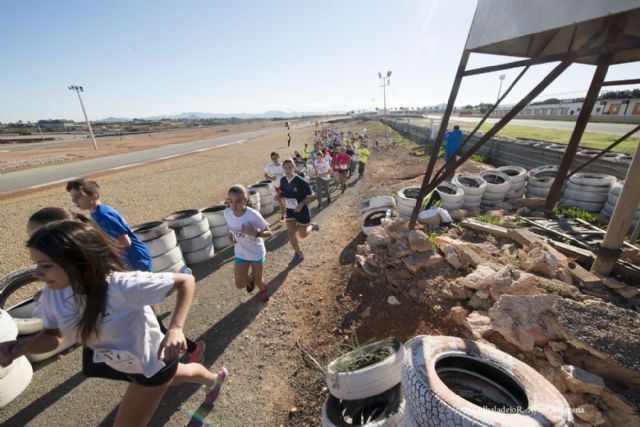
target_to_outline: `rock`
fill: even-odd
[[[575,393],[586,393],[596,395],[600,395],[605,386],[604,380],[600,377],[589,372],[581,368],[571,365],[561,365],[561,371],[568,389]]]
[[[537,277],[536,284],[537,288],[541,290],[545,293],[555,294],[563,297],[579,301],[583,301],[589,298],[583,294],[582,294],[578,288],[556,279],[548,279],[541,277]]]
[[[605,402],[608,407],[612,409],[616,412],[628,415],[635,414],[637,411],[637,407],[626,398],[613,392],[613,391],[605,387],[601,393],[600,398]]]
[[[444,246],[447,245],[453,248],[463,267],[470,266],[474,268],[480,264],[485,264],[489,261],[492,261],[492,257],[491,252],[498,249],[489,245],[477,245],[469,243],[446,236],[436,236],[436,242],[444,252]]]
[[[460,221],[461,220],[467,217],[468,213],[467,210],[463,209],[459,209],[457,210],[450,210],[449,213],[452,218],[452,219]]]
[[[452,281],[448,283],[448,287],[454,299],[460,300],[460,301],[469,299],[472,295],[471,294],[472,291],[465,287],[462,283],[463,279],[459,278]]]
[[[559,267],[556,272],[556,278],[569,285],[573,285],[573,279],[571,275],[568,270],[564,267]]]
[[[376,227],[371,231],[367,237],[367,243],[372,249],[380,247],[387,247],[391,241],[391,237],[387,234],[384,228],[380,227]]]
[[[543,350],[546,357],[550,364],[555,368],[560,368],[563,364],[564,362],[561,356],[550,348],[549,346],[545,346]]]
[[[590,404],[583,404],[576,408],[574,413],[576,417],[585,421],[586,421],[594,426],[598,426],[604,424],[606,421],[602,414],[594,405]]]
[[[553,255],[540,247],[533,247],[527,254],[525,259],[520,263],[523,269],[529,272],[542,274],[550,277],[554,277],[557,266],[557,258]]]
[[[504,209],[491,209],[493,210],[489,210],[485,211],[485,214],[492,217],[503,218],[505,214]]]
[[[479,289],[475,294],[481,299],[489,299],[490,295],[487,291],[483,289]]]
[[[553,295],[521,296],[502,295],[489,311],[489,316],[491,320],[491,329],[503,336],[506,341],[525,351],[533,351],[536,345],[543,346],[549,342],[561,338],[560,332],[556,328],[549,318],[553,306],[558,297]]]
[[[417,219],[417,222],[421,224],[425,225],[429,227],[436,227],[440,226],[441,222],[441,216],[437,213],[430,215],[419,215]]]
[[[371,312],[371,308],[372,307],[368,306],[361,312],[360,317],[363,319],[369,316],[370,316]]]
[[[489,311],[488,310],[493,306],[493,302],[492,300],[480,298],[477,294],[478,293],[474,293],[474,295],[470,298],[468,303],[470,307],[471,307],[475,310]]]
[[[431,252],[419,252],[400,258],[405,265],[408,270],[416,274],[420,269],[425,269],[433,265],[443,261],[443,257],[438,254]]]
[[[388,268],[384,270],[384,272],[388,285],[394,285],[397,287],[408,281],[413,279],[414,277],[410,272],[403,268],[398,269],[392,268]]]
[[[517,251],[517,246],[513,243],[507,243],[503,245],[502,245],[500,249],[502,252],[507,254],[510,256],[514,256]]]
[[[391,305],[399,305],[400,303],[396,297],[394,296],[389,296],[387,302]]]
[[[490,320],[487,315],[486,311],[474,311],[465,318],[463,325],[470,332],[474,339],[478,340],[482,338],[483,334],[490,328]]]
[[[498,289],[507,287],[511,285],[513,281],[512,272],[512,266],[508,265],[499,270],[496,273],[493,278],[493,283]]]
[[[409,245],[410,249],[414,251],[421,252],[433,251],[433,245],[427,234],[419,230],[410,230],[408,238]]]
[[[400,258],[408,255],[412,252],[407,243],[402,240],[394,240],[389,243],[388,248],[388,253],[391,258]]]
[[[559,372],[559,370],[551,366],[547,365],[546,366],[535,368],[541,374],[557,388],[560,392],[564,394],[567,389],[562,376]]]
[[[388,221],[387,220],[384,226],[384,229],[388,235],[397,239],[405,238],[409,234],[409,230],[408,225],[406,221],[400,218],[396,218]]]
[[[567,346],[565,342],[559,341],[551,341],[547,344],[552,350],[559,353],[566,350]]]
[[[612,426],[619,427],[635,427],[640,426],[640,416],[636,415],[629,415],[617,413],[615,411],[611,411],[607,414]]]
[[[447,313],[447,318],[451,320],[455,324],[461,326],[466,327],[466,321],[467,311],[464,307],[460,306],[455,306],[450,309],[448,315]]]
[[[479,265],[474,272],[464,277],[463,281],[463,285],[468,288],[475,289],[479,289],[483,287],[487,286],[493,283],[493,276],[495,275],[495,271],[488,267],[483,265]]]
[[[590,300],[583,303],[558,297],[553,304],[552,311],[557,323],[558,330],[568,344],[591,353],[597,359],[588,365],[589,361],[585,360],[581,365],[590,371],[607,377],[616,379],[625,384],[630,383],[640,387],[640,314],[631,310],[624,309],[600,300]]]
[[[450,254],[446,255],[445,259],[451,266],[457,270],[461,269],[462,268],[462,264],[460,260],[456,254]]]
[[[378,274],[377,270],[372,264],[368,262],[368,257],[366,257],[362,255],[356,254],[355,259],[356,257],[356,262],[361,269],[368,275],[372,277],[374,277]]]
[[[622,296],[627,299],[631,299],[640,294],[640,289],[634,287],[628,286],[624,287],[626,288],[620,289],[616,289],[615,292],[616,292]]]
[[[357,245],[356,248],[356,254],[362,255],[366,255],[370,251],[370,247],[369,245],[365,243],[366,244]]]

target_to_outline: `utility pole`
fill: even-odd
[[[94,148],[96,150],[98,149],[96,140],[89,121],[83,102],[81,97],[80,92],[83,92],[83,87],[81,86],[72,85],[68,87],[69,90],[73,90],[77,93],[81,106],[85,119],[87,125],[89,130],[90,136],[91,136]]]
[[[378,77],[382,80],[383,94],[384,119],[386,122],[387,118],[386,97],[386,89],[390,84],[390,79],[392,72],[393,71],[387,71],[385,76],[382,73],[378,72]],[[385,142],[387,139],[387,126],[385,122]]]
[[[500,82],[499,87],[497,99],[498,100],[500,99],[501,89],[502,84],[507,75],[504,74],[500,74],[499,77]]]

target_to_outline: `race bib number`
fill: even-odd
[[[292,198],[285,198],[285,207],[288,209],[294,209],[298,206],[298,202],[296,199]]]
[[[248,236],[244,233],[238,230],[230,230],[233,236],[236,241],[245,240],[249,240],[249,236]]]
[[[107,349],[100,349],[94,351],[93,361],[98,363],[103,362],[120,372],[132,374],[139,374],[143,372],[142,365],[142,361],[137,357],[126,351]]]
[[[346,170],[348,169],[348,165],[344,164],[340,164],[339,167],[340,170]]]

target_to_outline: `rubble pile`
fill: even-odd
[[[371,279],[374,286],[386,286],[391,294],[407,296],[425,305],[427,311],[445,300],[455,303],[445,320],[454,322],[466,331],[470,338],[495,345],[535,368],[563,393],[574,410],[577,425],[640,426],[638,402],[640,398],[640,314],[631,308],[638,297],[638,289],[610,278],[596,277],[525,229],[499,228],[494,235],[478,231],[478,223],[461,224],[475,229],[460,230],[454,227],[442,234],[428,234],[418,229],[410,230],[406,221],[398,218],[385,220],[367,236],[366,243],[357,247],[356,263]]]

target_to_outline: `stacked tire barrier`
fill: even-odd
[[[508,354],[488,345],[478,342],[455,337],[439,336],[418,336],[406,342],[401,384],[406,402],[405,418],[402,425],[413,426],[521,426],[529,425],[544,426],[572,426],[574,421],[570,405],[559,391],[539,373],[529,366]]]
[[[485,180],[481,176],[476,174],[461,173],[455,175],[452,181],[452,183],[462,188],[464,195],[464,201],[462,207],[465,209],[479,208],[480,207],[483,195],[486,190],[487,184]]]
[[[252,208],[258,211],[261,211],[261,203],[260,194],[257,190],[253,188],[249,188],[248,191],[249,197],[251,204]]]
[[[593,213],[600,212],[603,208],[608,198],[612,185],[616,183],[616,178],[610,175],[587,173],[576,173],[570,177],[565,186],[562,197],[561,202],[564,206],[580,208]]]
[[[33,370],[31,365],[24,355],[14,360],[11,364],[6,367],[0,367],[0,408],[4,407],[24,391],[31,381],[33,374]],[[18,332],[18,328],[9,314],[5,310],[0,310],[0,342],[10,341],[16,339]]]
[[[441,206],[443,209],[450,210],[462,209],[464,204],[464,200],[465,194],[463,188],[451,182],[445,181],[439,185],[436,189],[440,197],[441,201]]]
[[[618,181],[612,185],[606,201],[601,211],[601,215],[608,220],[612,216],[614,209],[624,185],[624,181]],[[632,223],[629,232],[632,232],[635,228],[640,220],[640,203],[635,211]]]
[[[525,193],[525,189],[527,173],[527,169],[517,166],[503,166],[497,168],[497,171],[501,172],[509,176],[510,182],[510,186],[508,191],[505,195],[505,200],[507,201],[523,197]]]
[[[168,224],[163,221],[157,221],[141,224],[133,227],[133,232],[147,247],[152,258],[152,272],[181,272],[186,266],[181,249],[178,245],[177,237],[173,229],[169,228]]]
[[[409,219],[415,206],[419,195],[420,187],[414,186],[403,188],[397,192],[396,199],[397,209],[399,217],[405,219]]]
[[[252,185],[248,189],[253,189],[257,191],[259,195],[260,199],[260,207],[259,212],[264,216],[272,214],[274,210],[276,205],[275,200],[270,187],[269,183],[263,182],[259,182]]]
[[[535,197],[546,198],[558,172],[558,165],[544,165],[530,170],[527,174],[526,193],[527,197]]]
[[[484,171],[479,174],[486,181],[486,188],[482,196],[481,203],[482,207],[492,207],[499,203],[503,202],[507,193],[509,190],[511,185],[509,176],[507,174],[497,171]]]
[[[213,257],[214,255],[214,247],[208,221],[199,210],[184,210],[173,213],[164,219],[168,224],[176,233],[177,241],[186,262],[189,265],[197,264]]]
[[[227,206],[222,204],[220,204],[201,210],[207,220],[212,237],[213,243],[215,250],[220,250],[232,244],[232,243],[228,236],[229,229],[223,213]]]
[[[376,227],[380,226],[383,218],[390,217],[395,217],[396,203],[393,197],[389,196],[379,196],[367,200],[362,203],[362,223],[361,227],[364,234],[367,235]]]
[[[350,425],[373,426],[398,426],[405,415],[405,403],[400,385],[402,366],[405,355],[403,344],[395,340],[393,342],[383,341],[363,346],[332,361],[327,368],[326,379],[329,393],[322,407],[322,426],[327,427],[333,427]],[[344,365],[350,365],[368,354],[385,354],[386,356],[376,363],[350,371],[343,369]]]

